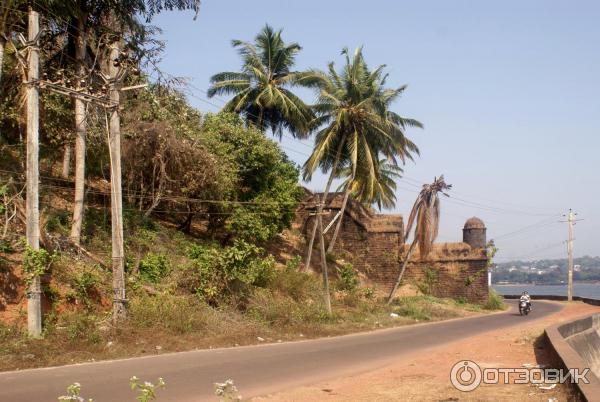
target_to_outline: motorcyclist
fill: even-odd
[[[525,301],[527,304],[530,310],[532,309],[531,302],[531,298],[527,291],[523,291],[521,297],[520,296],[520,301]]]

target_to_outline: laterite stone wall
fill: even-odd
[[[406,254],[404,247],[402,215],[376,214],[350,199],[349,201],[338,239],[333,254],[351,263],[368,281],[385,291],[389,292],[394,285],[402,265],[402,257]],[[425,288],[433,295],[439,297],[461,298],[471,302],[485,302],[488,297],[486,262],[486,252],[484,248],[473,248],[467,243],[442,243],[434,245],[434,249],[426,259],[421,261],[416,251],[410,260],[419,262],[409,263],[403,282],[417,288]],[[309,238],[315,219],[314,213],[315,197],[309,192],[298,214],[305,236]],[[323,216],[323,224],[326,228],[330,222],[340,210],[343,197],[341,193],[332,193],[326,204],[328,208]],[[320,256],[317,237],[315,241],[311,266],[320,269]],[[325,235],[327,245],[335,229],[335,222]]]

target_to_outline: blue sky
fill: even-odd
[[[443,172],[455,198],[443,200],[440,241],[461,241],[463,221],[474,214],[486,221],[489,238],[497,238],[498,260],[564,257],[567,229],[559,215],[572,207],[583,220],[575,228],[575,255],[600,255],[599,237],[600,225],[600,182],[598,176],[600,140],[600,1],[400,1],[306,0],[302,1],[264,0],[203,0],[201,11],[194,22],[192,13],[171,12],[160,15],[152,22],[162,28],[167,49],[160,67],[170,74],[189,78],[194,88],[190,101],[202,111],[217,111],[226,99],[206,99],[209,76],[219,71],[238,71],[241,62],[230,44],[231,39],[251,40],[265,23],[284,29],[283,40],[299,42],[304,47],[297,60],[297,69],[324,68],[329,60],[341,64],[340,49],[361,46],[370,65],[386,64],[390,86],[409,84],[404,96],[393,107],[397,113],[423,121],[425,129],[408,132],[421,149],[421,156],[405,166],[405,178],[399,184],[396,213],[407,214],[418,191],[418,182],[430,181]],[[312,144],[284,138],[281,145],[293,160],[302,165]],[[317,190],[324,188],[324,178],[319,176],[305,186]],[[314,99],[312,92],[299,91],[308,102]]]

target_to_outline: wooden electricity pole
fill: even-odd
[[[75,141],[75,192],[73,214],[70,236],[72,242],[78,245],[80,244],[81,234],[84,212],[85,172],[85,159],[87,130],[86,107],[85,101],[79,97],[74,98],[76,140]],[[86,36],[85,27],[83,22],[83,18],[79,18],[76,37],[76,58],[78,75],[77,80],[76,89],[81,91],[84,83],[82,81],[85,74]]]
[[[120,85],[123,72],[118,61],[120,56],[120,42],[116,41],[111,44],[108,63],[110,94],[110,100],[113,105],[110,112],[109,135],[109,149],[111,168],[111,211],[112,245],[113,296],[113,322],[115,323],[126,317],[126,300],[125,287],[123,229],[121,173],[121,141],[119,107],[120,103]]]
[[[568,301],[572,301],[573,297],[573,272],[574,268],[573,257],[573,244],[574,240],[573,235],[573,227],[576,221],[575,216],[576,218],[577,213],[573,213],[570,208],[567,215],[568,233],[567,249],[568,253],[568,282],[567,295]]]
[[[327,255],[325,250],[325,246],[324,233],[322,221],[323,209],[323,203],[320,199],[318,194],[317,197],[317,206],[315,214],[314,212],[315,220],[313,227],[316,235],[317,230],[319,234],[319,240],[321,256],[321,262],[323,278],[323,283],[324,299],[326,308],[329,315],[331,315],[332,311],[328,277],[328,270],[326,258]],[[312,247],[312,239],[311,240],[311,249]]]
[[[26,150],[27,154],[26,167],[26,233],[27,245],[35,251],[39,250],[40,229],[39,224],[39,90],[38,86],[39,72],[39,50],[38,46],[39,22],[39,14],[30,7],[28,18],[28,71],[26,92],[27,100],[27,124],[27,141]],[[30,336],[38,338],[41,334],[41,289],[40,278],[38,274],[34,274],[27,293],[28,302],[27,306],[28,324],[28,331]]]

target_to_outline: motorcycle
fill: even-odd
[[[528,315],[531,310],[531,307],[529,303],[525,300],[520,300],[519,303],[519,309],[520,315]]]

